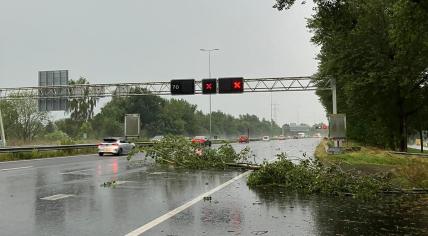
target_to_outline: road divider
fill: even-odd
[[[89,148],[95,148],[99,145],[97,144],[76,144],[72,145],[58,145],[38,146],[17,147],[10,147],[0,148],[0,153],[15,153],[24,152],[41,151],[62,150],[84,149]],[[148,146],[153,145],[153,142],[137,142],[134,144],[141,146]]]
[[[97,148],[99,144],[74,144],[70,145],[51,145],[35,146],[13,147],[6,147],[0,148],[0,153],[19,153],[24,152],[41,151],[45,151],[68,150],[76,150],[80,149]],[[237,143],[238,141],[236,140],[216,139],[211,141],[213,144],[232,143]],[[151,141],[146,141],[148,142],[136,142],[134,143],[138,146],[151,146],[155,143]],[[251,138],[250,141],[259,141],[262,139],[258,138]]]

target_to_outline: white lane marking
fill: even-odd
[[[13,170],[26,169],[34,167],[32,166],[27,166],[23,167],[18,167],[14,168],[2,169],[0,171],[8,171]]]
[[[59,173],[62,175],[72,175],[87,176],[91,176],[93,175],[81,172],[71,172],[69,173]]]
[[[159,175],[167,173],[165,172],[153,172],[148,174],[152,175]]]
[[[21,162],[38,161],[44,160],[57,159],[74,158],[80,157],[91,156],[97,156],[97,154],[86,154],[84,155],[67,156],[57,157],[41,158],[36,159],[20,160],[12,161],[8,161],[0,162],[0,164],[3,163],[14,163]]]
[[[144,225],[125,235],[126,236],[138,236],[140,235],[159,224],[176,215],[182,211],[186,209],[200,201],[206,196],[208,196],[220,190],[234,182],[239,179],[243,177],[251,172],[251,170],[243,173],[224,183],[218,186],[211,190],[200,195],[181,206],[176,208],[173,210],[155,219]]]
[[[85,173],[83,173],[94,169],[90,168],[87,168],[89,169],[84,169],[71,171],[65,172],[60,173],[60,174],[65,175],[80,175],[91,176],[91,174]]]
[[[118,185],[129,183],[133,182],[137,182],[135,181],[116,181],[115,184]]]
[[[49,197],[39,198],[42,200],[46,200],[53,201],[66,198],[73,196],[75,195],[67,194],[56,194],[58,195],[47,196]]]

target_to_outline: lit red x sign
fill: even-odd
[[[202,82],[202,93],[205,94],[213,94],[217,93],[217,80],[215,79],[203,79]]]
[[[233,89],[241,89],[242,83],[241,85],[241,81],[234,81],[233,84]]]
[[[213,88],[213,84],[211,83],[206,83],[205,85],[205,89],[210,90],[214,89]]]

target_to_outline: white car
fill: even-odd
[[[269,136],[263,136],[262,139],[262,141],[269,141],[270,140]]]
[[[104,138],[102,144],[101,142],[98,146],[98,152],[99,156],[103,156],[106,153],[112,154],[118,156],[124,154],[128,154],[131,150],[135,148],[135,144],[131,143],[124,139],[120,138]]]

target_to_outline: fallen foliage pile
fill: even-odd
[[[280,186],[292,191],[311,194],[337,195],[342,196],[348,195],[358,198],[370,198],[378,196],[385,191],[389,191],[394,189],[390,182],[390,175],[370,175],[362,176],[343,171],[337,166],[325,166],[316,161],[305,160],[296,165],[286,158],[285,154],[279,154],[278,161],[271,163],[265,163],[259,170],[252,173],[247,180],[250,187],[265,186]]]
[[[197,169],[226,168],[229,163],[236,163],[239,161],[245,161],[249,158],[250,152],[250,148],[244,148],[241,152],[237,153],[230,144],[226,143],[217,148],[209,148],[199,144],[194,144],[184,137],[180,136],[167,136],[160,141],[149,147],[141,147],[137,149],[128,156],[129,160],[137,152],[143,152],[146,156],[154,158],[158,164],[165,165],[171,165],[175,167],[180,167],[184,168]]]

